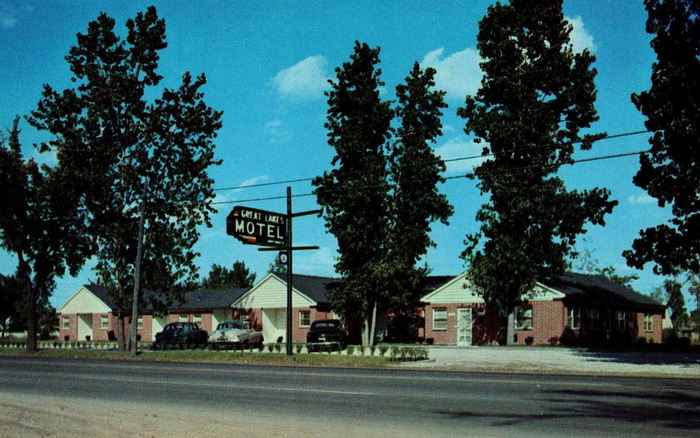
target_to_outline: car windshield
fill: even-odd
[[[226,329],[241,329],[245,328],[243,322],[241,321],[227,321],[229,322],[225,322],[218,324],[217,329],[217,330]]]

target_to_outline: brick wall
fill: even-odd
[[[553,342],[557,341],[563,331],[565,322],[565,309],[562,301],[532,301],[532,330],[516,330],[517,344],[524,345],[527,338],[532,336],[533,340],[533,345],[549,345]]]

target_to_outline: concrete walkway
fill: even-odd
[[[583,349],[574,349],[555,347],[438,347],[430,346],[429,351],[429,360],[403,364],[402,367],[421,369],[432,369],[483,372],[504,372],[550,374],[574,374],[695,378],[700,379],[700,353],[671,353],[590,351]]]

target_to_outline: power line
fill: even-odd
[[[533,168],[546,167],[555,167],[567,164],[572,165],[582,163],[639,155],[651,152],[651,148],[646,150],[638,151],[585,158],[574,160],[568,162],[549,165],[535,165],[525,166],[495,171],[493,173],[506,171],[510,172],[518,170],[525,170]],[[224,201],[214,202],[211,204],[223,204],[242,203],[263,201],[272,200],[286,199],[286,195],[258,198],[254,198],[231,201]],[[444,181],[468,178],[473,178],[475,175],[471,172],[469,173],[448,177],[444,177]],[[293,198],[315,196],[314,192],[301,194],[292,195]],[[377,187],[377,185],[366,186],[357,188],[357,190],[366,189]],[[412,181],[413,185],[421,182],[419,181]]]
[[[300,178],[253,184],[248,184],[237,186],[214,188],[215,191],[240,190],[278,185],[312,181],[315,177],[306,177],[304,178]],[[593,142],[642,134],[652,132],[647,130],[640,131],[635,131],[617,134],[607,135],[604,137],[593,140]],[[447,159],[443,160],[444,163],[448,163],[482,158],[496,155],[494,153],[490,153]],[[537,146],[529,146],[527,147],[514,149],[509,152],[515,152],[537,148]],[[582,140],[566,143],[571,145],[575,144],[582,143]],[[350,175],[358,173],[365,173],[361,171],[356,171],[354,172],[348,172],[347,175]],[[273,197],[270,199],[278,199],[277,197]],[[266,197],[260,200],[268,200]]]

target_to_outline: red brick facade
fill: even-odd
[[[567,327],[571,325],[574,333],[579,336],[593,336],[594,330],[611,340],[624,336],[633,341],[643,337],[648,342],[662,342],[662,314],[646,314],[642,312],[622,311],[625,319],[618,323],[615,310],[597,309],[595,314],[599,316],[594,324],[588,316],[588,309],[572,304],[568,307],[561,299],[553,301],[534,301],[530,303],[532,311],[532,320],[531,329],[516,329],[516,343],[522,345],[528,344],[539,345],[556,345]],[[463,304],[446,304],[433,303],[425,305],[425,339],[437,345],[457,345],[457,322],[458,308],[472,308],[472,345],[481,345],[499,342],[499,318],[492,308],[481,303]],[[447,316],[447,322],[444,328],[436,328],[433,318],[435,309],[444,310]],[[569,322],[570,308],[578,308],[578,325]]]

